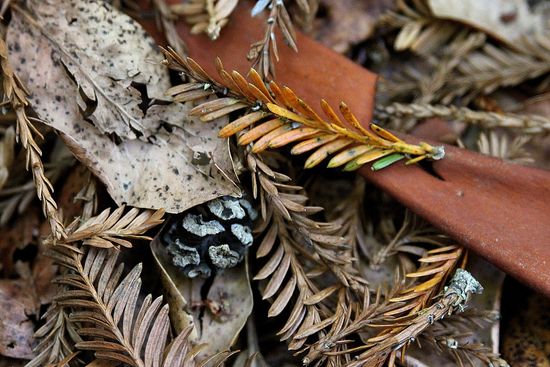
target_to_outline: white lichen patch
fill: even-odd
[[[240,261],[240,257],[238,253],[231,250],[227,244],[223,244],[218,246],[212,246],[208,249],[208,253],[210,258],[212,262],[217,268],[224,269],[236,266]]]
[[[185,230],[197,236],[203,237],[207,235],[214,235],[220,233],[224,231],[224,227],[217,221],[204,221],[201,215],[187,214],[183,220],[182,225]]]
[[[223,220],[242,219],[245,215],[245,210],[241,206],[237,200],[231,199],[216,199],[211,201],[207,204],[209,209],[214,215]]]
[[[252,205],[248,200],[244,199],[240,199],[239,202],[242,207],[244,207],[249,216],[252,221],[256,220],[258,216],[258,212],[254,209]]]
[[[174,243],[168,247],[168,252],[173,255],[172,261],[174,265],[183,268],[189,265],[198,265],[200,262],[200,256],[195,248],[187,246],[178,240]]]
[[[232,224],[231,227],[231,231],[243,245],[248,246],[252,244],[253,240],[253,236],[252,236],[250,228],[247,227],[240,224]]]
[[[483,292],[483,288],[479,282],[467,271],[459,268],[455,272],[448,286],[444,287],[444,297],[448,297],[453,294],[457,294],[459,297],[456,305],[463,305],[467,303],[469,299],[472,294],[480,294]]]

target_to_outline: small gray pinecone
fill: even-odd
[[[257,213],[247,199],[224,196],[195,207],[176,217],[162,237],[174,265],[182,269],[185,275],[191,278],[199,276],[206,278],[215,273],[234,266],[241,262],[247,249],[253,243],[252,230],[252,221],[256,219]]]

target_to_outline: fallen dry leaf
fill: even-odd
[[[161,272],[161,277],[167,293],[171,312],[171,319],[174,327],[178,332],[192,323],[195,327],[192,336],[194,342],[198,344],[207,343],[199,355],[204,358],[211,355],[228,350],[234,344],[252,311],[253,305],[253,298],[246,261],[236,267],[228,269],[214,276],[212,283],[207,290],[207,295],[204,300],[201,296],[204,292],[203,287],[208,285],[209,281],[201,278],[187,278],[179,268],[175,267],[172,263],[159,239],[155,239],[151,244],[151,248]]]
[[[515,42],[522,37],[526,37],[536,33],[541,33],[545,27],[545,20],[542,14],[535,14],[531,13],[527,0],[486,0],[482,1],[476,0],[429,0],[428,3],[434,15],[439,18],[448,19],[462,22],[481,30],[506,43],[513,48],[515,47]]]
[[[226,176],[231,174],[232,168],[226,143],[217,138],[217,132],[226,120],[218,120],[207,124],[187,117],[188,105],[172,103],[156,104],[149,107],[144,118],[139,120],[147,129],[148,139],[115,139],[103,133],[111,131],[126,137],[132,136],[125,119],[121,118],[98,123],[99,116],[93,117],[100,107],[100,103],[91,117],[82,112],[83,106],[75,98],[83,86],[75,82],[66,70],[75,70],[75,65],[63,67],[64,56],[57,43],[51,41],[52,24],[36,25],[24,15],[15,11],[8,32],[8,42],[11,61],[31,93],[30,101],[40,118],[59,131],[74,155],[102,180],[114,200],[120,205],[124,204],[144,208],[164,208],[167,212],[176,213],[220,196],[240,192]],[[131,23],[132,31],[118,30],[121,20],[100,23],[101,28],[96,29],[82,18],[90,17],[90,11],[98,6],[96,0],[84,3],[74,1],[66,2],[53,0],[39,7],[48,10],[54,3],[59,16],[49,15],[47,19],[69,18],[69,22],[63,25],[71,28],[60,34],[79,33],[78,26],[95,29],[92,39],[86,49],[87,57],[93,60],[108,57],[102,45],[107,34],[116,33],[116,45],[110,46],[115,54],[127,52],[125,44],[132,43],[137,36],[140,45],[153,42],[134,21],[113,9],[109,9],[110,17],[121,17],[126,23]],[[159,60],[161,55],[151,47],[146,56],[136,56],[134,49],[128,52],[132,57],[120,57],[109,70],[97,67],[98,78],[110,79],[112,83],[137,65],[133,59],[150,59]],[[150,73],[155,76],[145,77],[157,83],[148,94],[151,98],[165,89],[168,73],[162,65],[150,63],[142,76]],[[137,100],[129,78],[117,80],[127,88],[118,85],[113,91],[120,94],[132,106]],[[79,68],[88,67],[93,68],[94,64],[80,64]],[[111,109],[101,115],[113,113]],[[77,2],[82,5],[76,9]]]
[[[9,170],[14,160],[15,150],[14,152],[15,136],[15,130],[12,125],[12,127],[7,128],[0,142],[0,190],[3,188],[7,181],[9,176]]]
[[[2,266],[2,273],[5,278],[12,278],[17,276],[21,278],[20,280],[26,282],[26,291],[29,297],[33,298],[33,310],[37,311],[41,305],[50,303],[55,293],[55,286],[52,281],[56,274],[57,268],[52,259],[47,257],[43,253],[43,247],[39,240],[40,235],[45,235],[49,232],[41,232],[41,227],[39,221],[39,211],[32,208],[18,218],[11,228],[5,229],[0,237],[0,259]],[[50,227],[46,220],[41,226],[48,231]],[[15,251],[20,251],[21,255],[17,255]]]
[[[350,47],[365,40],[371,36],[378,18],[382,12],[390,7],[393,1],[381,0],[368,0],[364,1],[346,0],[321,0],[320,4],[322,8],[326,9],[326,17],[323,16],[315,21],[313,32],[318,41],[338,52],[343,53],[349,51]]]
[[[14,274],[14,261],[13,256],[16,250],[25,248],[26,246],[30,245],[38,234],[39,222],[38,218],[39,213],[35,210],[29,210],[16,221],[11,228],[2,230],[2,234],[0,237],[0,251],[1,271],[5,277],[12,277]]]
[[[34,312],[34,298],[28,290],[29,284],[23,279],[11,280],[1,279],[0,284],[0,323],[0,354],[14,358],[30,359],[33,355],[31,348],[31,344],[33,339],[34,329],[33,323],[28,316]]]
[[[33,0],[29,6],[36,17],[36,22],[33,27],[40,30],[41,36],[47,38],[48,50],[55,52],[55,68],[66,68],[65,79],[74,79],[81,93],[66,96],[77,103],[80,108],[87,113],[87,118],[103,133],[113,133],[124,139],[133,138],[142,134],[147,137],[153,134],[161,120],[162,109],[144,113],[141,106],[142,98],[137,86],[145,87],[147,96],[152,99],[166,99],[164,92],[170,86],[167,73],[159,72],[156,64],[162,60],[152,41],[141,27],[125,14],[115,11],[103,1],[93,0],[84,2],[76,0],[57,0],[39,1]],[[27,45],[21,44],[24,53]]]

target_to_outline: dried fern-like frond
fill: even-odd
[[[487,44],[479,51],[470,54],[456,67],[457,75],[449,80],[442,94],[444,103],[456,97],[465,96],[469,100],[479,94],[486,95],[501,87],[517,85],[525,81],[550,74],[550,34],[545,33],[519,39],[514,50],[508,48]]]
[[[363,127],[344,102],[339,105],[343,121],[325,101],[321,101],[321,107],[327,119],[321,118],[306,102],[302,100],[288,87],[281,88],[274,81],[266,85],[255,70],[251,69],[248,81],[236,71],[230,73],[223,69],[221,62],[217,61],[218,74],[223,82],[219,83],[212,78],[191,58],[183,59],[172,50],[164,50],[167,66],[196,80],[185,84],[171,88],[167,93],[173,95],[176,101],[197,101],[209,95],[217,95],[218,97],[199,104],[189,112],[206,122],[238,110],[246,109],[245,113],[220,130],[219,136],[225,138],[243,132],[238,139],[238,145],[251,145],[252,153],[258,153],[270,148],[277,148],[293,144],[292,154],[310,154],[304,166],[308,169],[319,164],[328,157],[333,156],[327,167],[337,167],[344,166],[344,170],[354,170],[370,162],[374,162],[372,168],[375,170],[383,168],[409,155],[408,163],[414,163],[426,158],[441,159],[444,155],[443,147],[435,147],[425,143],[417,145],[408,144],[388,131],[372,123],[369,128]]]
[[[394,49],[398,51],[409,50],[422,55],[427,55],[431,54],[445,44],[458,33],[463,29],[459,24],[446,20],[439,19],[434,16],[425,0],[398,0],[396,3],[396,9],[387,13],[380,19],[380,23],[386,26],[400,29],[394,43]]]
[[[422,282],[416,282],[411,286],[403,290],[399,289],[399,275],[394,283],[396,286],[384,296],[378,291],[376,297],[372,302],[368,295],[362,306],[350,309],[333,324],[340,326],[329,331],[325,336],[311,346],[304,360],[306,364],[319,360],[323,360],[332,355],[348,354],[351,360],[362,359],[369,366],[378,366],[396,357],[397,351],[409,343],[427,328],[446,313],[439,314],[440,307],[447,307],[448,312],[453,306],[449,303],[443,306],[441,300],[432,304],[433,299],[443,288],[461,258],[462,250],[456,246],[450,246],[446,248],[440,248],[420,259],[422,264],[417,271],[407,274],[408,278],[422,278],[427,276],[431,278]],[[371,337],[362,336],[363,344],[358,347],[352,347],[357,338],[356,334],[362,332]],[[372,336],[372,331],[382,330]],[[349,365],[358,366],[363,364],[350,363]]]
[[[138,307],[138,299],[141,288],[141,264],[136,265],[124,276],[124,264],[118,262],[119,249],[114,247],[124,238],[142,238],[141,234],[160,222],[161,211],[154,212],[146,211],[140,215],[135,211],[131,211],[122,217],[123,207],[111,214],[107,211],[88,220],[75,232],[77,221],[66,228],[69,233],[66,241],[49,248],[49,255],[59,264],[68,270],[56,279],[56,283],[67,289],[56,295],[55,302],[60,307],[73,310],[69,317],[70,321],[79,324],[77,332],[82,339],[74,346],[80,350],[89,350],[94,352],[96,358],[110,360],[133,366],[194,366],[195,351],[190,346],[188,338],[191,329],[185,330],[168,345],[170,332],[170,324],[168,314],[168,305],[162,305],[162,296],[154,299],[149,294]],[[81,248],[70,243],[76,238],[83,243],[98,237],[103,241],[115,241],[111,246]]]
[[[170,342],[170,321],[168,315],[168,305],[162,305],[162,296],[155,298],[148,294],[138,306],[138,300],[141,290],[141,276],[142,265],[138,264],[125,275],[124,264],[118,261],[119,249],[116,245],[131,247],[121,241],[125,239],[146,238],[141,234],[161,222],[162,211],[130,211],[122,217],[123,207],[110,214],[108,210],[88,220],[76,230],[78,222],[74,222],[67,227],[67,239],[48,249],[48,255],[67,271],[61,274],[55,282],[66,289],[57,294],[54,301],[59,307],[72,310],[68,320],[78,325],[77,333],[83,339],[75,344],[76,349],[93,351],[96,358],[138,367],[161,366],[165,367],[204,366],[211,362],[219,364],[229,355],[223,353],[212,356],[203,361],[196,361],[197,349],[192,347],[188,337],[192,329],[185,330]],[[97,237],[102,241],[113,241],[108,247],[102,242],[100,247],[94,247]],[[90,240],[92,247],[85,248],[71,242],[85,243]]]
[[[387,362],[389,366],[394,366],[397,355],[397,351],[406,349],[407,345],[413,342],[422,332],[430,327],[434,322],[450,315],[456,312],[461,312],[472,294],[481,293],[483,289],[476,279],[471,276],[467,271],[458,268],[441,297],[440,300],[422,312],[417,313],[415,317],[399,328],[394,328],[389,332],[383,333],[376,337],[369,339],[364,347],[367,350],[360,354],[350,363],[346,366],[352,367],[367,366],[381,366]]]
[[[409,104],[397,103],[393,103],[387,106],[377,105],[375,111],[375,117],[380,120],[390,122],[391,120],[407,118],[424,119],[432,117],[438,117],[449,120],[455,120],[489,129],[500,127],[514,129],[519,131],[524,134],[547,134],[550,130],[550,119],[541,115],[518,115],[518,114],[477,111],[464,107],[413,103]]]
[[[37,195],[41,201],[43,212],[49,222],[52,232],[56,238],[60,239],[66,236],[65,230],[63,224],[57,211],[57,205],[52,195],[53,187],[45,174],[44,168],[41,157],[42,153],[35,140],[34,134],[41,136],[30,120],[26,112],[26,108],[30,106],[27,98],[28,93],[17,76],[14,72],[8,60],[8,52],[6,44],[4,40],[0,38],[0,66],[3,78],[3,90],[4,100],[8,102],[16,115],[17,126],[16,133],[18,139],[27,153],[27,158],[26,167],[31,170]]]
[[[62,268],[61,273],[55,281],[59,286],[53,305],[46,315],[47,323],[37,332],[37,338],[44,338],[37,347],[38,355],[28,366],[42,366],[44,361],[51,363],[60,363],[73,354],[73,347],[82,350],[94,350],[97,358],[114,360],[136,366],[160,365],[163,360],[165,366],[180,366],[184,355],[179,351],[164,351],[164,345],[169,333],[167,306],[160,308],[161,299],[154,300],[147,296],[138,311],[137,302],[141,285],[139,264],[121,281],[124,266],[117,261],[119,250],[116,245],[132,247],[128,239],[141,239],[144,232],[161,223],[162,209],[156,212],[131,210],[123,216],[123,206],[109,216],[109,210],[87,220],[78,228],[78,219],[66,227],[67,236],[48,248],[47,253]],[[93,246],[87,251],[80,247],[81,242]],[[142,348],[148,337],[154,340]],[[66,334],[72,339],[73,343],[67,343]],[[85,190],[93,196],[93,187]],[[186,338],[178,343],[187,343]],[[74,311],[67,317],[68,310]],[[49,242],[54,242],[53,235]],[[93,206],[93,198],[89,201]]]
[[[302,359],[302,363],[306,366],[315,362],[315,365],[321,365],[325,361],[330,365],[348,365],[360,348],[354,347],[359,338],[356,334],[363,331],[373,322],[382,321],[384,317],[383,314],[392,305],[386,300],[396,293],[397,289],[392,289],[384,295],[380,287],[373,296],[369,293],[365,293],[364,298],[359,302],[349,298],[347,294],[340,292],[332,325],[322,337],[308,348],[306,356]],[[345,364],[334,364],[329,362],[336,362],[340,357],[344,358]]]
[[[395,303],[397,307],[386,312],[385,315],[394,317],[414,315],[426,307],[441,290],[449,277],[452,274],[462,258],[463,250],[460,246],[448,246],[428,251],[419,261],[421,264],[417,271],[406,274],[407,278],[416,280],[423,279],[421,282],[417,281],[410,287],[404,290],[397,296],[391,299],[390,302]]]
[[[36,356],[24,366],[27,367],[40,367],[60,362],[74,355],[74,346],[83,340],[77,332],[77,326],[74,322],[70,320],[66,310],[54,301],[42,317],[47,322],[35,332],[34,337],[41,341],[33,349]],[[67,289],[63,288],[62,292]],[[59,364],[64,366],[67,364]]]
[[[375,337],[370,338],[363,343],[356,347],[350,347],[337,353],[340,354],[347,354],[349,359],[345,365],[350,367],[369,366],[377,367],[382,365],[395,366],[395,362],[398,351],[403,349],[436,321],[456,312],[462,311],[471,294],[479,293],[483,290],[479,284],[468,272],[458,269],[438,302],[418,314],[406,322],[399,322],[399,328],[392,329],[392,333],[382,333]],[[361,318],[353,322],[335,337],[319,341],[311,348],[309,354],[302,360],[306,365],[323,359],[328,355],[336,355],[335,349],[351,341],[343,338],[362,329],[369,329],[377,326],[372,322],[379,320],[380,314],[384,312],[382,305],[388,305],[384,302],[375,302],[373,307],[366,307],[364,313]]]
[[[320,333],[334,321],[334,315],[327,303],[331,295],[341,287],[348,287],[361,295],[366,292],[366,283],[351,266],[349,251],[344,247],[345,239],[333,234],[338,230],[332,224],[313,221],[306,215],[318,212],[321,208],[306,206],[307,197],[303,193],[303,187],[288,184],[290,178],[272,170],[258,157],[249,152],[246,162],[253,175],[253,192],[255,196],[259,194],[264,225],[264,237],[257,251],[257,258],[270,257],[254,279],[270,279],[262,293],[265,298],[275,298],[267,314],[271,317],[278,316],[286,309],[292,307],[289,319],[280,332],[281,340],[289,340],[289,349],[294,350],[301,348],[310,336]],[[331,271],[341,284],[321,288],[306,271],[307,262]],[[291,300],[297,293],[297,298],[292,306]]]
[[[151,295],[146,296],[139,308],[137,302],[141,287],[141,264],[137,265],[122,279],[124,265],[118,262],[118,249],[100,249],[92,247],[85,252],[69,246],[59,245],[52,248],[52,255],[72,272],[60,276],[55,282],[69,288],[56,296],[56,302],[63,307],[69,307],[74,310],[69,319],[82,325],[77,331],[83,340],[75,344],[77,349],[93,351],[97,359],[111,360],[133,366],[172,366],[191,365],[194,357],[187,338],[191,330],[185,330],[166,347],[169,340],[170,327],[168,315],[168,305],[162,305],[162,295],[153,300]]]
[[[533,159],[524,147],[530,140],[530,137],[524,136],[515,137],[512,141],[508,136],[491,131],[489,133],[481,133],[478,139],[477,144],[479,152],[485,154],[500,158],[508,161],[523,164],[533,163]]]
[[[275,62],[279,61],[278,47],[274,28],[278,27],[282,32],[285,42],[290,48],[296,52],[298,51],[295,30],[291,19],[285,5],[284,1],[280,0],[258,0],[252,11],[252,16],[256,16],[267,8],[269,9],[269,13],[263,39],[252,44],[246,57],[253,62],[253,67],[257,68],[260,75],[266,80],[270,75],[275,76]],[[299,3],[304,3],[309,8],[306,0]]]
[[[387,218],[390,220],[381,221],[379,232],[387,237],[387,243],[379,250],[370,257],[370,266],[375,268],[386,262],[388,258],[404,253],[421,255],[425,251],[423,245],[429,245],[442,246],[447,237],[423,220],[408,210],[406,210],[403,220],[399,229],[394,228],[393,218]]]
[[[485,365],[503,367],[509,367],[508,363],[490,348],[478,341],[472,340],[473,331],[494,323],[498,318],[498,313],[495,318],[495,312],[480,312],[467,310],[465,313],[459,313],[438,321],[424,333],[420,335],[421,345],[428,345],[434,347],[437,351],[454,359],[459,366],[476,366],[475,360],[482,361]]]
[[[145,232],[163,222],[162,218],[165,212],[161,209],[156,211],[148,210],[140,212],[137,208],[132,208],[123,217],[124,209],[123,205],[110,214],[110,209],[104,210],[101,214],[88,220],[66,238],[64,243],[71,243],[81,241],[83,245],[104,248],[110,248],[118,245],[129,248],[133,245],[126,239],[146,239],[151,240],[151,238],[143,235]]]
[[[228,23],[229,17],[237,5],[238,0],[192,0],[184,3],[172,5],[170,9],[172,13],[184,17],[187,22],[192,26],[191,30],[191,34],[197,34],[204,33],[208,35],[210,39],[215,40],[219,37],[222,28]]]
[[[70,316],[71,321],[87,325],[78,329],[78,333],[83,337],[83,341],[76,344],[76,348],[82,350],[92,350],[97,358],[113,360],[135,366],[161,365],[164,359],[163,354],[169,331],[168,306],[161,307],[162,297],[152,300],[151,296],[146,297],[140,308],[136,305],[141,286],[141,265],[137,265],[121,280],[124,264],[118,264],[118,250],[110,250],[91,248],[84,254],[67,249],[58,245],[54,248],[57,258],[63,257],[66,266],[74,271],[59,277],[56,282],[71,289],[56,296],[56,300],[61,306],[76,309]]]

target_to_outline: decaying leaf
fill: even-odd
[[[0,189],[2,189],[8,179],[9,173],[9,169],[14,159],[15,130],[11,127],[5,130],[5,132],[0,142]]]
[[[147,109],[144,117],[140,109],[142,101],[132,83],[140,83],[146,86],[148,96],[157,98],[165,89],[168,81],[167,71],[160,65],[145,60],[160,60],[160,55],[151,46],[136,56],[137,51],[150,43],[142,40],[148,36],[128,17],[109,7],[107,19],[101,22],[88,19],[100,17],[108,6],[97,1],[84,2],[52,0],[39,8],[45,20],[37,22],[22,10],[15,11],[8,32],[10,58],[32,95],[30,101],[40,118],[59,131],[74,155],[101,179],[116,202],[142,208],[164,208],[168,212],[179,212],[222,195],[235,194],[238,190],[226,177],[232,170],[225,143],[217,138],[217,131],[225,122],[217,119],[208,124],[187,117],[188,106],[174,103],[154,104]],[[74,99],[81,93],[97,98],[97,105],[92,113],[84,110],[83,99]],[[136,121],[145,128],[139,131],[148,139],[132,139],[136,125],[131,122]],[[76,61],[74,54],[80,55],[76,45],[86,44],[86,57]],[[92,33],[70,42],[59,38],[87,32]],[[125,139],[113,139],[104,133],[113,133]],[[109,93],[117,94],[116,99],[107,98]],[[53,6],[60,15],[50,14]],[[53,26],[63,28],[63,32],[56,31]],[[116,42],[108,46],[111,38]],[[108,84],[100,85],[100,79]]]
[[[0,354],[8,357],[29,359],[33,356],[31,345],[33,338],[33,323],[28,316],[34,312],[34,299],[28,290],[28,283],[23,279],[13,280],[2,279],[0,283],[0,322]]]
[[[314,22],[314,31],[317,39],[322,43],[338,52],[343,53],[349,51],[350,47],[363,41],[372,35],[376,24],[377,19],[382,12],[388,8],[393,1],[365,1],[343,0],[321,0],[320,3],[326,10],[326,18],[322,17]]]
[[[166,290],[171,310],[177,310],[170,315],[173,325],[178,332],[192,324],[196,327],[191,336],[197,344],[206,343],[199,356],[204,357],[228,350],[235,342],[253,309],[253,299],[246,261],[236,267],[227,269],[222,273],[215,275],[211,285],[208,280],[197,278],[190,279],[184,276],[182,271],[172,264],[164,247],[158,238],[151,243],[151,248],[161,272],[161,276]],[[207,293],[205,300],[200,295]],[[203,287],[209,287],[205,293]]]
[[[39,228],[38,212],[31,210],[25,213],[11,228],[2,230],[2,234],[0,237],[0,268],[5,277],[10,277],[14,275],[14,263],[13,256],[16,250],[20,250],[32,243],[35,231]]]
[[[467,24],[483,31],[513,47],[519,38],[542,32],[545,26],[545,21],[542,14],[534,14],[530,12],[528,1],[524,0],[486,0],[482,1],[474,0],[429,0],[428,3],[434,15],[439,18],[456,20]]]
[[[125,14],[116,11],[102,1],[92,0],[84,2],[76,0],[58,0],[38,1],[34,0],[29,5],[36,18],[32,27],[42,33],[35,40],[45,37],[45,45],[52,53],[56,68],[66,68],[64,79],[73,78],[79,89],[79,93],[69,95],[67,99],[74,99],[81,109],[87,112],[87,118],[103,133],[113,133],[124,139],[143,135],[147,137],[153,134],[160,121],[153,111],[142,112],[140,105],[143,101],[137,86],[145,86],[147,95],[150,99],[163,99],[164,91],[170,86],[166,73],[159,73],[156,65],[160,60],[152,40],[140,26]],[[30,45],[20,44],[22,52],[31,51]]]

